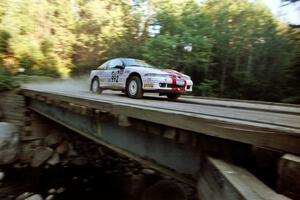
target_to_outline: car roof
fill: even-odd
[[[124,57],[120,58],[116,58],[114,59],[127,60],[127,59],[134,60],[139,60],[141,59],[131,58],[127,58]]]

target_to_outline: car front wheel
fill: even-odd
[[[129,97],[134,98],[142,98],[143,96],[142,83],[140,78],[136,76],[131,76],[133,77],[130,77],[127,83],[126,88],[126,92]]]
[[[167,97],[170,99],[176,99],[180,97],[180,94],[178,93],[169,93],[171,94],[167,94]]]
[[[102,92],[100,88],[100,85],[99,80],[96,76],[95,79],[94,77],[91,83],[91,87],[90,88],[93,93],[100,94]]]

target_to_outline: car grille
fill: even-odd
[[[173,84],[167,84],[167,88],[171,88],[175,87],[178,88],[184,88],[185,86],[184,85],[180,86]]]
[[[165,88],[185,88],[185,86],[184,85],[180,86],[175,84],[173,84],[159,83],[159,86]],[[188,88],[187,89],[191,88],[189,87],[191,86],[187,86]]]

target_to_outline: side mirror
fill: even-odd
[[[113,68],[122,69],[126,68],[125,67],[121,65],[117,65]]]

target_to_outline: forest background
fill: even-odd
[[[10,89],[18,85],[19,72],[28,76],[46,76],[63,78],[76,75],[89,74],[90,70],[95,68],[108,59],[118,57],[131,57],[141,59],[161,68],[172,68],[190,75],[194,83],[194,95],[208,96],[293,103],[300,103],[300,27],[284,23],[274,16],[262,1],[236,0],[91,0],[0,0],[0,90]],[[283,2],[294,4],[296,0]]]

